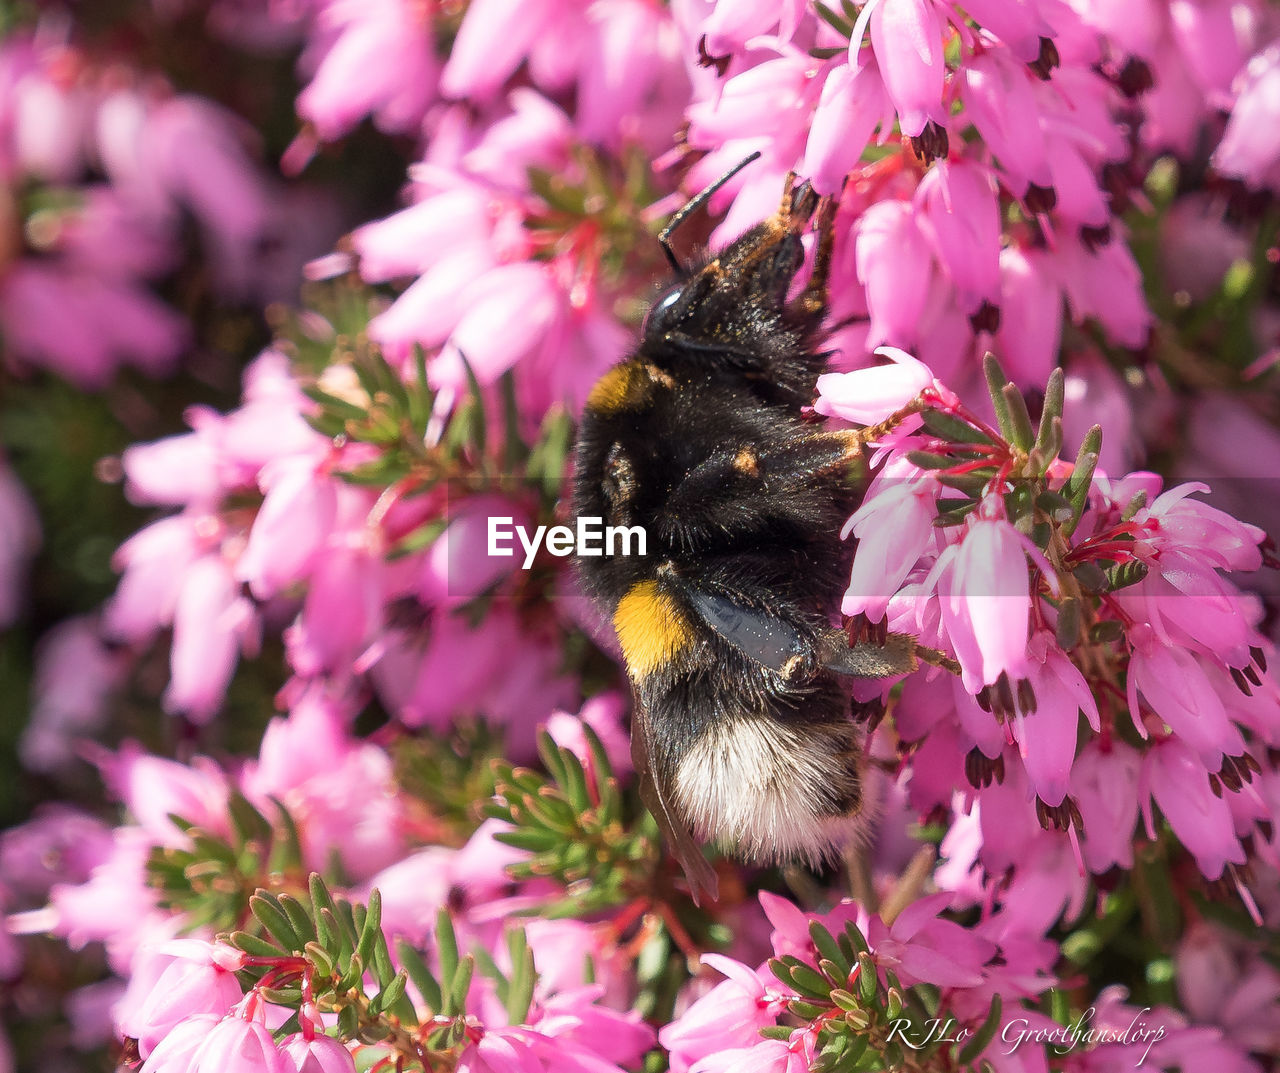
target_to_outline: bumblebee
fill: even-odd
[[[808,411],[828,356],[821,351],[836,204],[789,176],[778,212],[699,265],[682,271],[669,245],[673,229],[734,171],[678,212],[659,239],[682,280],[652,306],[635,354],[606,372],[589,393],[576,444],[573,507],[575,516],[646,531],[646,555],[607,554],[578,560],[584,587],[611,618],[634,691],[632,750],[642,794],[697,894],[715,892],[715,876],[695,840],[712,841],[751,861],[820,863],[847,841],[864,816],[864,754],[846,676],[893,677],[916,668],[913,639],[900,635],[854,644],[835,622],[850,555],[838,533],[856,504],[861,442],[857,430],[827,428]],[[789,297],[805,259],[802,235],[811,224],[816,233],[811,274],[799,294]]]

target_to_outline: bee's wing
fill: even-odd
[[[637,691],[634,695],[631,740],[631,752],[642,800],[657,822],[660,830],[686,875],[695,904],[701,904],[701,896],[705,893],[713,902],[718,896],[718,878],[689,830],[670,807],[666,789],[652,759],[650,718],[646,707]]]
[[[790,623],[776,614],[722,594],[686,585],[684,591],[703,623],[763,667],[780,672],[797,656],[805,657],[813,663],[839,675],[866,678],[894,678],[913,672],[918,666],[915,639],[907,634],[889,634],[882,643],[863,641],[850,645],[847,635],[840,629],[824,629],[816,637],[806,636]]]

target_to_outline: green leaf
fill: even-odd
[[[377,996],[379,1011],[388,1010],[396,1005],[405,994],[407,982],[407,973],[402,969]]]
[[[1035,443],[1035,437],[1026,401],[1020,390],[1013,383],[1006,383],[1001,390],[1010,423],[1011,433],[1008,437],[1013,444],[1024,451],[1030,451]]]
[[[1009,442],[1016,442],[1013,422],[1004,393],[1004,388],[1009,381],[998,361],[992,353],[988,352],[983,357],[983,369],[997,421],[998,428],[1003,438]]]
[[[822,19],[844,38],[848,39],[852,37],[854,25],[841,15],[837,13],[819,0],[815,0],[813,5],[816,12]]]
[[[317,973],[324,977],[332,977],[336,975],[336,967],[327,950],[318,942],[308,942],[304,949],[304,954],[312,963]]]
[[[1099,457],[1102,439],[1102,426],[1094,425],[1084,437],[1075,464],[1074,470],[1063,490],[1073,509],[1073,517],[1063,527],[1066,535],[1070,536],[1078,525],[1086,508],[1089,493]]]
[[[1054,419],[1058,419],[1060,431],[1065,399],[1065,375],[1062,367],[1057,367],[1052,372],[1046,386],[1045,394],[1035,446],[1048,462],[1056,456],[1061,444],[1061,436],[1059,431],[1057,448],[1052,448]]]
[[[537,979],[532,952],[528,946],[526,934],[522,928],[513,928],[508,933],[507,939],[512,967],[505,1004],[509,1025],[521,1024],[527,1019]]]
[[[362,962],[367,965],[372,963],[373,955],[377,938],[381,936],[380,924],[381,920],[381,893],[376,887],[371,890],[357,945],[356,951]]]
[[[402,938],[396,938],[396,949],[400,963],[422,997],[429,1013],[434,1015],[440,1012],[443,1004],[440,985],[415,947]]]
[[[992,445],[994,441],[985,433],[957,416],[934,409],[928,409],[921,412],[921,419],[926,430],[939,438],[952,443],[983,445]]]
[[[957,466],[957,460],[949,456],[922,450],[913,450],[908,452],[907,459],[910,463],[923,470],[945,470]]]
[[[875,1002],[878,993],[879,983],[874,962],[868,952],[861,952],[858,956],[860,970],[858,981],[859,991],[864,1003],[869,1004]]]
[[[444,1003],[442,1014],[446,1016],[455,1016],[464,1011],[466,998],[475,969],[475,959],[469,955],[460,960],[450,982],[449,991]]]
[[[282,893],[277,900],[280,907],[286,914],[296,934],[306,943],[316,939],[317,935],[315,923],[308,911],[297,899],[286,893]]]
[[[809,931],[810,937],[820,956],[840,967],[840,973],[837,979],[847,976],[852,968],[852,963],[846,959],[835,938],[820,922],[815,920],[810,922]]]
[[[1003,1003],[1001,997],[998,993],[993,996],[990,1011],[982,1026],[966,1043],[959,1053],[959,1061],[961,1065],[969,1065],[984,1051],[994,1038],[1001,1021]]]
[[[226,941],[238,949],[249,955],[259,957],[277,957],[284,956],[289,952],[280,946],[262,938],[243,931],[235,931],[228,936]]]
[[[453,988],[454,978],[458,971],[460,960],[457,939],[448,910],[442,907],[438,912],[435,933],[440,973],[440,984],[446,993],[451,992]]]
[[[286,950],[301,953],[305,945],[304,940],[295,932],[289,919],[276,900],[274,896],[264,890],[259,889],[249,900],[250,911],[268,933],[280,943]]]

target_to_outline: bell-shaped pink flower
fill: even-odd
[[[932,287],[933,264],[929,244],[919,229],[911,203],[895,200],[881,200],[870,206],[862,215],[855,228],[857,277],[864,286],[871,322],[866,345],[873,348],[886,343],[910,348],[918,339],[919,327]]]
[[[217,446],[211,431],[203,430],[165,438],[151,443],[131,445],[122,453],[122,461],[127,480],[126,488],[130,501],[144,505],[177,505],[196,504],[207,507],[217,503],[224,491],[220,477]]]
[[[449,97],[484,99],[493,95],[526,57],[534,44],[555,25],[559,26],[561,13],[555,0],[480,0],[468,7],[441,76],[441,91]]]
[[[256,618],[251,605],[242,595],[228,564],[219,554],[209,554],[189,565],[177,597],[173,621],[174,632],[170,658],[171,679],[164,696],[166,710],[183,713],[196,722],[206,722],[220,707],[242,646],[252,649],[255,645]]]
[[[870,17],[870,29],[872,46],[886,89],[896,108],[902,133],[909,137],[919,136],[930,119],[944,127],[948,116],[942,100],[945,66],[941,27],[934,5],[927,0],[877,0]]]
[[[198,1014],[187,1017],[175,1025],[151,1050],[141,1068],[140,1073],[190,1073],[195,1055],[203,1045],[211,1030],[222,1021],[222,1015]]]
[[[817,384],[819,395],[814,407],[816,412],[861,424],[873,424],[883,420],[906,405],[933,383],[933,375],[925,365],[896,347],[886,346],[876,350],[876,354],[889,358],[890,363],[846,373],[830,373],[819,376]]]
[[[947,550],[950,560],[938,579],[943,625],[961,663],[965,688],[973,694],[1007,674],[1012,681],[1026,677],[1029,668],[1027,647],[1030,610],[1029,578],[1023,539],[1006,519],[973,516],[958,546]]]
[[[1253,186],[1277,186],[1276,166],[1280,163],[1280,45],[1274,44],[1251,59],[1241,79],[1242,84],[1225,131],[1212,159],[1213,166],[1223,175],[1239,178]]]
[[[659,1042],[669,1052],[672,1073],[687,1073],[700,1058],[723,1050],[752,1045],[759,1037],[758,1032],[761,1027],[774,1024],[783,1006],[784,994],[774,989],[768,978],[729,958],[716,954],[703,954],[702,962],[727,977],[704,995],[679,1017],[659,1031]]]
[[[921,479],[919,473],[905,473],[910,464],[896,467],[890,462],[893,471],[879,474],[863,504],[845,526],[842,535],[854,534],[858,541],[849,583],[842,601],[842,612],[850,616],[862,614],[875,623],[883,619],[890,600],[929,545],[934,541],[937,484]],[[854,373],[830,375],[858,376]]]
[[[1128,671],[1128,701],[1135,723],[1139,722],[1139,694],[1163,722],[1172,728],[1181,743],[1199,757],[1202,772],[1216,772],[1222,767],[1224,756],[1240,756],[1246,749],[1239,730],[1228,717],[1222,702],[1203,672],[1195,655],[1180,647],[1160,642],[1152,631],[1138,625],[1131,635],[1135,644]]]
[[[293,1063],[276,1045],[271,1033],[264,1024],[237,1016],[227,1016],[210,1031],[204,1043],[194,1056],[189,1073],[230,1073],[233,1069],[237,1073],[296,1073]]]
[[[313,125],[318,138],[331,142],[349,131],[366,115],[372,116],[379,129],[391,133],[412,132],[435,93],[438,65],[432,45],[431,8],[403,0],[375,0],[366,3],[338,2],[321,8],[318,18],[324,32],[315,35],[300,64],[314,72],[296,101],[298,114]]]
[[[800,172],[808,178],[817,192],[826,195],[838,193],[845,177],[858,163],[878,124],[886,131],[891,123],[886,121],[889,102],[874,59],[859,67],[846,63],[836,66],[827,75],[810,127]]]
[[[939,263],[955,286],[957,303],[964,313],[974,315],[985,302],[997,307],[1000,301],[1000,274],[1001,218],[995,183],[986,166],[962,159],[954,161],[939,161],[925,173],[914,197],[919,228],[931,241]]]
[[[282,1042],[281,1050],[297,1073],[355,1073],[356,1066],[351,1052],[338,1040],[325,1035],[316,1035],[308,1040],[301,1032],[288,1037]]]
[[[1036,711],[1018,718],[1019,748],[1031,786],[1046,805],[1057,807],[1067,795],[1076,750],[1079,715],[1082,711],[1095,731],[1101,729],[1096,702],[1082,674],[1045,633],[1039,633],[1032,639],[1029,647],[1034,657],[1030,663],[1028,677],[1037,699]]]
[[[314,457],[292,456],[268,465],[259,478],[266,495],[250,530],[247,544],[235,567],[236,578],[247,582],[254,596],[260,600],[268,599],[308,575],[333,528],[337,511],[337,492],[332,478],[323,472]]]
[[[225,1015],[244,995],[235,973],[215,963],[211,944],[195,940],[177,940],[141,954],[128,988],[117,1009],[117,1020],[124,1033],[138,1040],[140,1053],[145,1057],[173,1030],[188,1018],[197,1015]]]
[[[1043,385],[1058,360],[1063,318],[1063,296],[1044,254],[1010,245],[1000,252],[1000,323],[996,338],[1003,366],[1017,384]],[[1111,439],[1111,425],[1105,425],[1108,432],[1107,440]]]
[[[1229,803],[1213,793],[1203,764],[1188,745],[1173,738],[1149,749],[1144,758],[1139,791],[1149,839],[1156,838],[1152,806],[1153,799],[1181,843],[1191,852],[1204,876],[1212,881],[1220,878],[1227,864],[1243,865],[1246,861],[1245,853],[1235,833]]]
[[[1097,318],[1113,339],[1124,346],[1139,347],[1146,341],[1151,319],[1142,290],[1141,274],[1127,243],[1116,238],[1091,254],[1077,239],[1061,235],[1055,257],[1060,280],[1077,323],[1089,317]]]
[[[1127,869],[1133,866],[1133,841],[1139,806],[1138,779],[1143,760],[1137,750],[1122,741],[1112,740],[1105,749],[1100,742],[1092,741],[1082,749],[1071,770],[1071,792],[1083,819],[1082,853],[1086,867],[1094,874],[1101,874],[1116,866]]]
[[[1005,49],[993,46],[969,58],[958,75],[966,114],[1009,179],[1016,195],[1023,195],[1029,182],[1045,188],[1052,185],[1046,136],[1042,126],[1040,105],[1031,85],[1032,76],[1025,63],[1019,62]]]

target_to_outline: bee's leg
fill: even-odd
[[[863,642],[851,645],[845,631],[832,629],[822,634],[818,647],[818,658],[822,666],[839,675],[862,678],[896,678],[913,672],[919,667],[916,640],[911,635],[894,633],[888,634],[883,645]]]
[[[813,315],[825,309],[828,297],[828,283],[834,244],[834,221],[836,210],[836,201],[829,197],[824,197],[818,203],[816,210],[816,224],[815,229],[817,237],[812,271],[806,287],[796,300],[795,305],[801,312]]]

